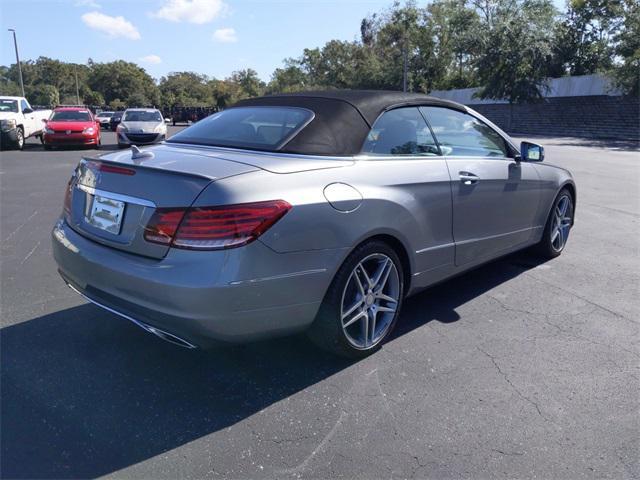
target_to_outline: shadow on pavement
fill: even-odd
[[[312,347],[300,336],[205,352],[185,350],[162,342],[117,317],[88,304],[42,316],[1,330],[1,477],[6,478],[84,478],[101,476],[137,463],[234,424],[287,397],[348,367],[354,362],[329,355]],[[450,323],[460,319],[455,308],[537,265],[522,254],[509,257],[433,288],[407,301],[394,339],[432,321]]]

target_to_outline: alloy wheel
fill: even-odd
[[[566,243],[572,223],[572,202],[569,195],[566,194],[561,196],[556,205],[553,215],[551,234],[551,247],[557,252],[562,251]]]
[[[358,263],[349,277],[343,290],[341,306],[341,325],[346,338],[356,349],[368,349],[379,343],[385,336],[392,324],[398,308],[400,296],[400,280],[396,266],[391,258],[381,253],[375,253],[368,256]]]

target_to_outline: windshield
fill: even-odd
[[[64,110],[60,111],[54,111],[54,112],[50,120],[53,121],[83,121],[88,122],[92,120],[90,112],[86,110]]]
[[[174,135],[169,142],[186,143],[243,148],[252,148],[266,150],[274,150],[280,147],[308,123],[313,117],[313,112],[304,108],[290,107],[236,107],[215,114]]]
[[[0,112],[12,112],[17,113],[18,111],[18,102],[15,100],[4,99],[0,99]]]
[[[161,122],[162,118],[159,111],[127,111],[123,117],[123,121],[127,122]]]
[[[113,116],[113,112],[102,112],[98,114],[97,113],[97,117],[102,118],[109,118]]]

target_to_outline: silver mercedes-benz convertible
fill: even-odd
[[[190,348],[224,342],[236,342],[306,331],[314,342],[336,353],[357,357],[373,352],[389,337],[407,296],[495,258],[532,246],[544,257],[552,258],[563,252],[574,218],[576,191],[570,172],[543,162],[544,148],[524,141],[518,149],[510,137],[485,118],[465,106],[419,94],[366,91],[331,91],[269,96],[244,100],[187,128],[160,145],[82,159],[69,182],[62,215],[53,230],[53,251],[62,277],[69,286],[90,301],[171,342]]]

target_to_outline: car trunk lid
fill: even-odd
[[[207,185],[220,179],[257,170],[257,167],[219,159],[214,160],[183,152],[177,155],[162,149],[153,151],[147,156],[139,156],[130,150],[100,157],[83,159],[77,167],[71,197],[71,211],[66,220],[74,230],[95,241],[124,251],[156,258],[163,258],[170,247],[149,242],[144,239],[145,227],[157,208],[188,208]],[[202,168],[203,163],[207,163],[207,169]]]

